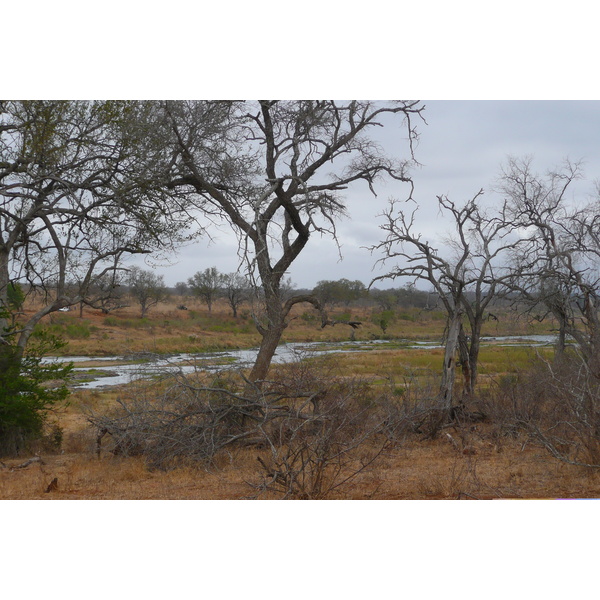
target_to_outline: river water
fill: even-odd
[[[74,362],[75,375],[84,378],[75,385],[79,388],[89,389],[126,384],[137,379],[144,379],[172,372],[190,373],[196,370],[216,371],[220,369],[235,367],[240,368],[251,366],[255,360],[258,348],[251,349],[195,354],[179,354],[166,357],[157,355],[96,357],[82,356],[66,357],[62,358],[48,357],[44,361]],[[417,342],[405,340],[388,341],[384,340],[366,341],[292,343],[280,345],[273,359],[273,363],[288,363],[309,356],[316,356],[325,354],[367,351],[376,348],[384,348],[389,345],[411,348],[441,348],[441,344],[434,342]],[[547,335],[482,338],[482,344],[492,344],[506,346],[546,346],[556,343],[556,336]],[[82,367],[77,367],[77,363],[89,363]]]

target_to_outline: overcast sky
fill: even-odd
[[[419,232],[434,241],[437,234],[447,231],[447,224],[437,211],[437,195],[446,195],[455,202],[462,203],[484,188],[483,203],[494,203],[495,197],[490,188],[507,156],[533,156],[535,169],[542,173],[560,164],[563,159],[583,160],[587,182],[579,184],[578,191],[583,197],[592,190],[594,180],[600,177],[600,101],[429,101],[425,100],[424,123],[418,123],[420,138],[414,155],[421,166],[412,171],[415,188],[414,197],[419,206]],[[349,218],[339,221],[338,228],[342,257],[341,261],[334,241],[314,235],[289,272],[292,280],[299,288],[311,288],[321,279],[358,279],[367,285],[373,277],[382,273],[374,264],[379,255],[373,255],[364,248],[376,244],[381,238],[381,213],[390,197],[405,198],[407,193],[406,187],[397,182],[389,181],[378,186],[376,199],[362,183],[346,192]],[[169,286],[186,279],[198,271],[215,265],[222,272],[236,271],[238,265],[235,240],[225,231],[214,233],[212,242],[202,241],[183,249],[168,268],[158,267],[157,272],[163,273]],[[382,142],[390,154],[397,155],[402,148],[396,140],[397,128],[380,131]],[[386,287],[387,283],[383,280],[377,286]],[[389,287],[401,284],[389,281]]]
[[[45,38],[48,20],[60,9],[69,33],[40,48],[24,43],[19,27],[5,31],[5,48],[19,48],[20,68],[13,68],[3,80],[11,98],[129,99],[136,98],[356,98],[363,99],[424,98],[426,124],[419,124],[421,138],[415,154],[422,167],[414,171],[415,197],[421,208],[420,230],[430,236],[444,228],[436,209],[436,195],[445,194],[458,203],[489,187],[507,155],[532,155],[540,172],[552,167],[566,157],[586,160],[586,174],[591,180],[600,177],[598,141],[600,130],[600,95],[592,73],[596,70],[596,23],[583,2],[573,0],[567,10],[539,10],[536,2],[506,0],[501,9],[472,1],[415,3],[390,16],[388,2],[373,0],[364,10],[336,1],[305,0],[302,10],[270,0],[253,3],[218,3],[192,15],[186,2],[174,0],[167,9],[137,11],[137,4],[108,0],[104,10],[84,14],[75,0],[61,0],[56,4],[38,3],[29,23],[30,39]],[[379,215],[390,196],[404,197],[406,190],[391,184],[378,187],[378,198],[373,198],[363,186],[350,189],[346,195],[350,218],[338,224],[343,261],[332,241],[314,236],[289,273],[298,287],[311,288],[320,279],[358,278],[366,284],[382,271],[372,271],[376,258],[363,248],[379,242]],[[212,265],[225,273],[238,269],[235,240],[214,231],[214,244],[202,242],[181,250],[170,265],[157,268],[170,286]],[[390,154],[399,152],[389,132],[381,132]],[[18,22],[20,7],[3,7],[7,16]],[[270,33],[283,23],[286,35],[274,38]],[[587,98],[592,100],[556,101],[539,98]],[[199,16],[203,25],[201,36],[197,30]],[[493,201],[488,191],[484,201]],[[462,98],[493,99],[466,101]]]

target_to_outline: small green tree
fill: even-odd
[[[43,436],[48,417],[52,410],[67,399],[68,393],[67,382],[72,369],[72,364],[41,362],[44,356],[55,352],[65,345],[60,339],[43,331],[36,333],[23,358],[16,343],[17,327],[11,327],[3,336],[4,343],[0,347],[0,455],[18,454],[28,442]],[[12,321],[11,315],[5,311],[3,316]]]
[[[372,323],[373,323],[381,328],[383,334],[385,334],[387,329],[395,320],[396,316],[393,310],[382,310],[384,311],[372,313],[371,318]]]
[[[151,307],[166,300],[169,295],[164,283],[164,277],[135,266],[130,269],[128,284],[129,284],[129,294],[140,304],[141,312],[141,318],[144,318]]]
[[[207,304],[208,312],[211,313],[213,303],[219,295],[222,283],[222,274],[220,274],[216,267],[211,267],[202,272],[195,273],[194,276],[188,279],[188,286],[192,294],[200,299]]]
[[[7,288],[7,296],[8,308],[12,311],[20,311],[24,302],[25,298],[25,294],[20,284],[14,282],[10,282]]]
[[[358,280],[352,281],[345,279],[341,279],[336,281],[326,280],[319,281],[313,290],[313,294],[317,297],[322,305],[329,305],[333,307],[339,304],[343,304],[347,307],[361,298],[366,295],[366,288],[363,283]]]

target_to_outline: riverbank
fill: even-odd
[[[79,356],[102,357],[127,354],[146,353],[167,355],[177,353],[199,353],[249,349],[258,346],[261,340],[249,310],[241,310],[237,318],[233,318],[224,302],[217,303],[210,313],[200,305],[190,305],[189,310],[178,310],[179,301],[175,300],[154,307],[143,320],[135,307],[122,308],[106,315],[96,310],[84,308],[81,318],[78,311],[51,314],[42,321],[41,327],[65,340],[68,344],[61,353],[65,356]],[[406,309],[383,331],[371,318],[373,309],[361,307],[332,311],[331,318],[349,319],[362,323],[356,330],[342,324],[323,328],[318,314],[311,307],[295,306],[289,324],[282,336],[282,343],[297,343],[387,340],[399,340],[439,342],[443,336],[445,321],[444,312]],[[513,313],[498,313],[498,321],[487,321],[482,334],[488,337],[543,334],[551,334],[555,327],[551,320],[533,324],[516,318]]]

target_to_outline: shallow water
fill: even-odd
[[[168,373],[190,373],[196,370],[213,371],[233,367],[247,367],[252,365],[256,357],[258,348],[242,350],[233,350],[213,353],[181,354],[165,357],[149,354],[143,362],[131,363],[135,356],[120,356],[98,357],[80,356],[60,358],[47,357],[44,362],[54,361],[79,363],[90,362],[90,366],[73,368],[75,373],[85,377],[86,381],[81,381],[76,384],[77,388],[89,389],[126,384],[140,378],[145,379]],[[405,340],[373,340],[367,341],[292,343],[279,346],[273,359],[273,363],[286,363],[308,356],[314,356],[333,353],[345,353],[362,351],[391,344],[396,347],[401,344],[408,348],[443,348],[438,342],[417,342]],[[541,346],[554,344],[557,336],[547,335],[532,335],[528,336],[482,337],[482,344],[499,344],[503,346]]]

